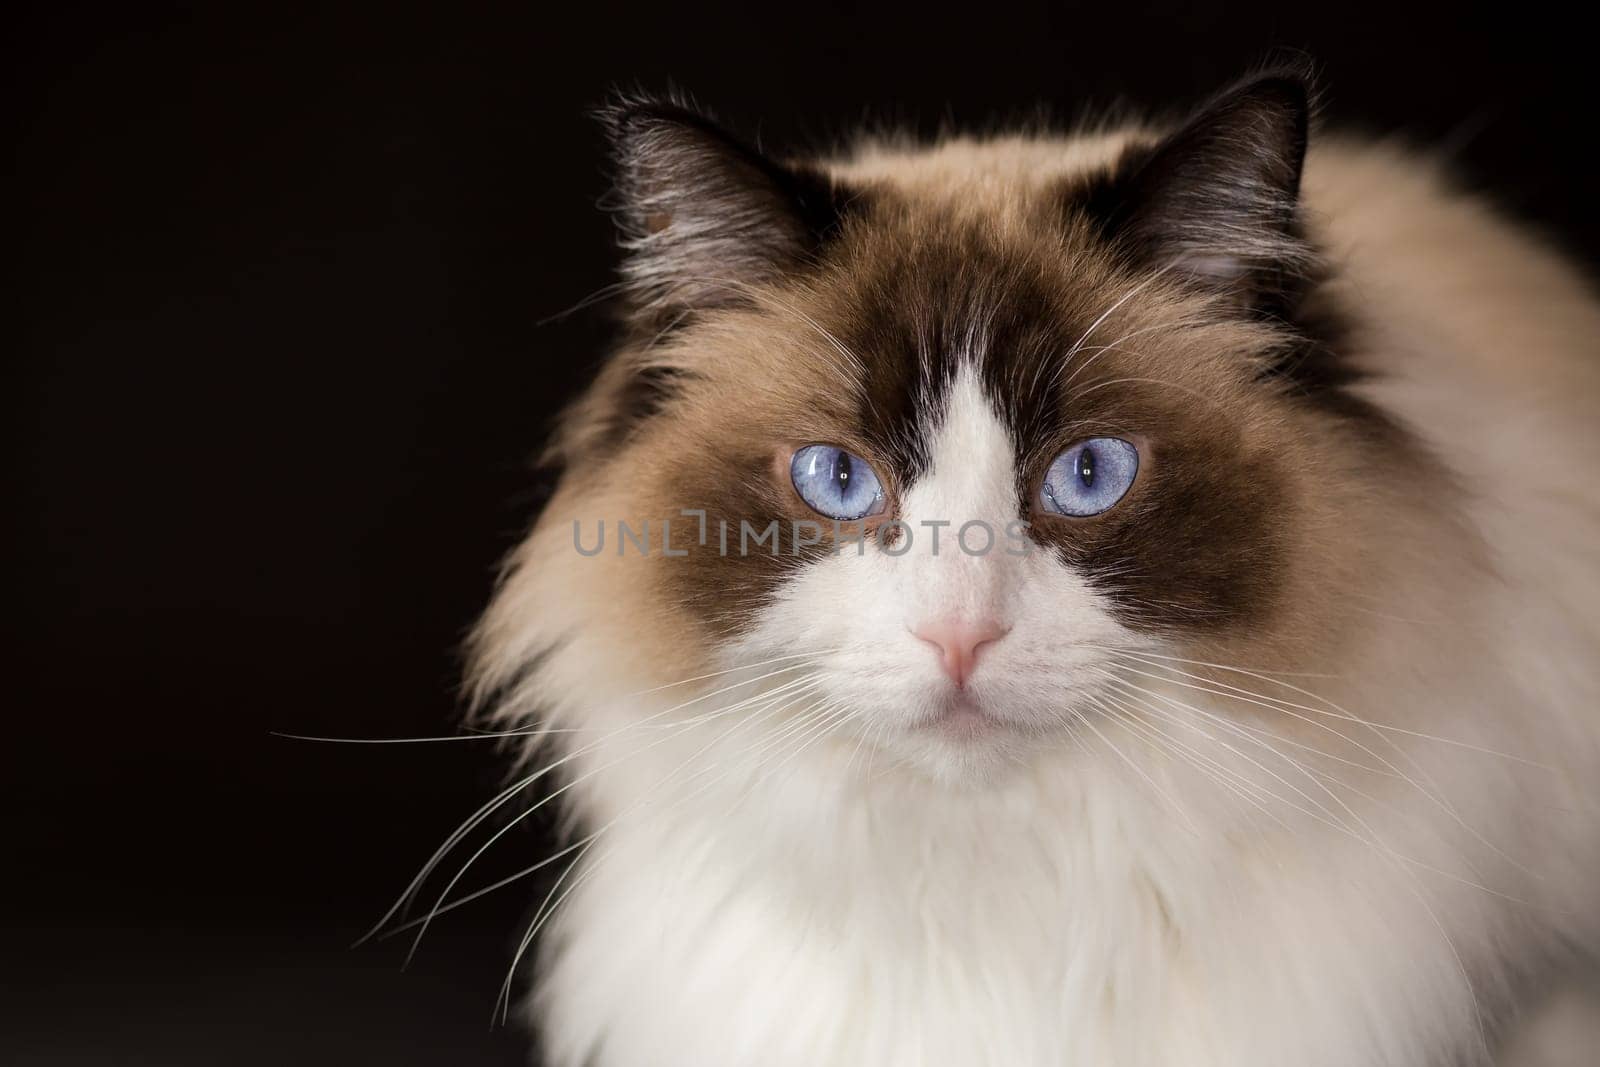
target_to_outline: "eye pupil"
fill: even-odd
[[[1101,514],[1116,504],[1130,489],[1138,472],[1139,456],[1137,448],[1128,441],[1113,437],[1097,437],[1080,441],[1058,454],[1046,474],[1041,490],[1041,500],[1046,509],[1069,517],[1088,517]]]
[[[858,520],[883,509],[883,490],[875,472],[868,462],[836,446],[817,444],[805,446],[796,451],[790,461],[790,476],[794,489],[807,505],[825,517],[846,521]]]

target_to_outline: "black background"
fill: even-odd
[[[6,226],[14,269],[6,380],[15,480],[6,514],[17,538],[9,587],[3,883],[19,898],[2,913],[0,1058],[9,1063],[518,1063],[525,1038],[487,1025],[512,940],[533,898],[511,889],[442,919],[404,975],[400,942],[347,950],[440,839],[497,785],[497,757],[481,742],[371,747],[287,741],[271,730],[368,738],[453,732],[458,642],[536,503],[530,458],[553,408],[585,379],[609,328],[602,310],[541,324],[610,281],[613,262],[600,145],[585,112],[614,84],[685,85],[740,129],[775,147],[826,139],[864,117],[973,128],[1047,105],[1069,118],[1091,102],[1176,106],[1231,79],[1276,44],[1304,48],[1323,64],[1330,120],[1450,149],[1465,177],[1587,258],[1600,248],[1600,218],[1588,163],[1595,97],[1583,34],[1547,13],[1275,4],[983,6],[949,12],[803,4],[707,11],[589,5],[573,8],[52,6],[11,24],[8,99],[19,118]],[[507,836],[482,878],[538,857],[539,829]]]

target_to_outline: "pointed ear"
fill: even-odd
[[[1178,129],[1153,146],[1131,150],[1105,188],[1092,194],[1090,210],[1124,245],[1152,266],[1175,270],[1205,288],[1229,292],[1251,302],[1270,290],[1280,290],[1309,271],[1315,257],[1300,230],[1298,204],[1301,171],[1307,145],[1312,93],[1309,77],[1301,70],[1286,70],[1260,74],[1219,95]]]
[[[815,170],[776,163],[717,126],[711,119],[678,102],[631,99],[617,101],[601,111],[615,159],[615,211],[626,256],[623,269],[635,315],[668,321],[686,312],[745,303],[748,283],[766,281],[802,265],[837,228],[844,199],[826,176]]]

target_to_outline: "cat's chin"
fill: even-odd
[[[933,734],[959,744],[981,744],[995,739],[998,735],[1014,733],[1016,727],[996,715],[980,700],[963,690],[952,690],[916,726],[917,730]]]
[[[901,748],[904,761],[924,776],[945,785],[982,786],[1016,772],[1028,764],[1028,754],[1065,740],[1003,714],[994,704],[962,691],[953,691],[942,698],[899,735],[899,743],[889,742],[891,747]]]

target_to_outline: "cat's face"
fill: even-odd
[[[545,526],[612,527],[602,555],[570,559],[574,575],[594,572],[596,595],[629,600],[621,612],[681,675],[747,665],[829,713],[839,732],[944,776],[981,770],[1040,745],[1063,745],[1126,694],[1128,654],[1302,663],[1316,643],[1337,641],[1346,594],[1360,584],[1366,524],[1351,513],[1389,485],[1393,434],[1340,389],[1336,364],[1285,317],[1303,311],[1310,258],[1293,209],[1306,121],[1298,87],[1268,80],[1238,92],[1162,143],[1125,149],[1089,171],[1052,171],[1035,145],[980,182],[943,179],[957,146],[901,164],[838,165],[830,170],[778,168],[675,110],[649,107],[618,113],[636,335],[569,419],[558,447],[568,469]],[[617,520],[652,528],[647,556],[617,538]],[[661,544],[661,519],[672,519],[671,554]]]

